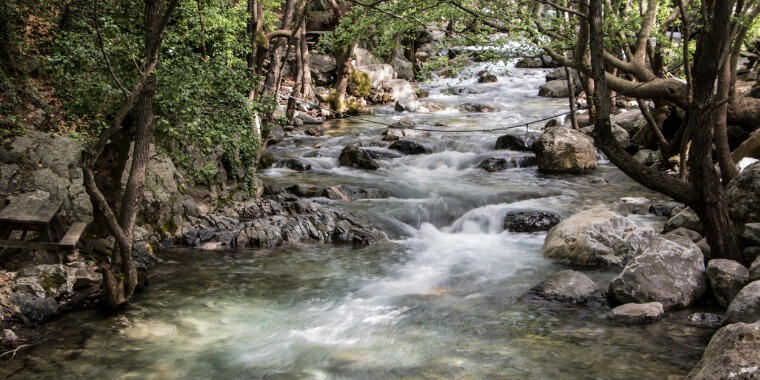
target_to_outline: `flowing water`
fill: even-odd
[[[360,142],[365,146],[376,145],[384,126],[351,119],[331,122],[325,137],[296,136],[272,147],[276,155],[306,159],[316,169],[300,174],[286,169],[269,169],[261,174],[268,183],[358,184],[380,188],[392,194],[392,198],[338,203],[364,213],[390,234],[392,241],[363,248],[307,245],[270,250],[209,251],[175,250],[161,254],[168,261],[151,275],[151,286],[125,313],[106,319],[94,311],[69,314],[51,326],[58,331],[49,340],[12,361],[2,362],[0,375],[11,378],[186,379],[388,379],[448,378],[561,379],[658,379],[685,374],[697,362],[711,331],[687,326],[684,313],[669,313],[666,319],[652,325],[629,327],[612,324],[605,319],[606,308],[572,307],[522,302],[520,295],[554,271],[567,268],[544,259],[539,251],[545,235],[502,232],[503,216],[510,210],[525,208],[553,211],[565,216],[595,204],[610,203],[623,196],[653,196],[607,164],[588,176],[540,176],[534,167],[489,173],[475,166],[483,158],[523,156],[523,152],[493,151],[497,135],[488,133],[435,134],[427,139],[434,153],[383,160],[379,171],[371,172],[338,167],[336,158],[344,145]],[[494,84],[476,84],[472,72],[455,79],[440,79],[427,85],[431,100],[448,105],[443,112],[410,115],[418,124],[441,129],[479,129],[505,126],[565,111],[567,102],[536,97],[544,72],[540,70],[512,69]],[[485,103],[499,112],[477,114],[459,113],[456,107],[465,102]],[[389,122],[401,117],[386,106],[367,118]],[[603,287],[615,273],[585,269]],[[467,87],[477,94],[446,95],[448,87]],[[663,222],[640,216],[637,222],[655,224]]]

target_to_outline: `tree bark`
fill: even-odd
[[[695,202],[689,204],[699,216],[703,224],[707,239],[714,257],[732,259],[742,261],[732,222],[729,217],[726,203],[720,179],[714,168],[712,153],[713,135],[713,123],[715,119],[715,100],[714,96],[715,84],[720,69],[719,64],[724,46],[729,43],[727,29],[735,1],[714,0],[703,2],[708,11],[703,15],[706,19],[703,30],[698,37],[693,69],[694,80],[693,87],[693,100],[688,108],[689,116],[687,127],[691,134],[692,142],[689,154],[689,179],[695,191]]]

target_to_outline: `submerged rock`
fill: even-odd
[[[546,231],[558,224],[561,220],[560,216],[554,213],[542,211],[517,211],[513,212],[509,212],[506,217],[504,223],[504,229],[514,232],[522,232],[529,233]]]
[[[559,127],[547,129],[535,144],[534,149],[537,157],[539,170],[544,172],[555,173],[579,173],[593,170],[597,165],[597,152],[592,138],[578,131],[568,128]]]
[[[564,270],[555,273],[534,287],[524,296],[529,299],[535,299],[554,302],[565,303],[580,305],[602,305],[606,303],[602,290],[587,276],[583,273],[571,270]]]
[[[706,328],[716,328],[721,326],[721,316],[717,314],[711,313],[702,312],[698,312],[689,315],[687,320],[692,326]]]
[[[367,170],[377,170],[379,166],[368,152],[353,145],[349,145],[342,150],[338,158],[340,165],[343,166]]]
[[[719,304],[724,307],[727,307],[738,292],[742,289],[749,279],[749,270],[736,261],[724,259],[714,259],[709,261],[706,269],[706,273],[708,278],[714,295]]]
[[[625,266],[623,270],[611,283],[609,289],[610,295],[620,303],[634,303],[661,302],[666,310],[687,307],[696,301],[706,290],[707,285],[702,254],[696,244],[686,239],[675,241],[658,236],[653,236],[641,248],[641,253],[637,255]]]
[[[723,327],[713,335],[698,364],[686,377],[690,380],[737,379],[760,379],[760,323],[737,323]]]
[[[487,73],[482,73],[478,78],[478,83],[494,83],[498,81],[498,79],[495,75],[485,72]]]
[[[642,304],[632,303],[625,304],[616,307],[608,314],[608,318],[613,321],[625,324],[645,324],[654,322],[662,318],[664,314],[664,309],[662,304],[658,302],[651,302]]]
[[[578,265],[596,265],[600,264],[615,265],[623,265],[628,262],[635,250],[631,248],[638,240],[636,225],[629,219],[607,208],[599,207],[580,212],[563,220],[549,231],[541,249],[542,254],[548,258]]]

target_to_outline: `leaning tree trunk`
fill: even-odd
[[[104,219],[116,241],[116,253],[111,264],[102,265],[104,293],[102,300],[104,305],[112,309],[118,308],[126,304],[132,297],[137,286],[137,270],[132,255],[133,235],[139,207],[142,200],[146,174],[149,160],[149,151],[153,136],[153,113],[152,109],[156,85],[155,69],[158,62],[159,50],[164,30],[168,21],[168,17],[176,6],[178,0],[172,0],[163,15],[163,0],[145,0],[145,66],[142,68],[140,78],[131,91],[127,90],[118,79],[113,71],[109,70],[114,80],[123,91],[125,99],[111,126],[105,131],[87,152],[83,167],[85,187],[93,202],[103,215]],[[96,183],[94,169],[99,158],[113,136],[122,130],[123,121],[135,106],[137,109],[135,135],[129,176],[119,203],[113,202],[120,205],[118,217]],[[110,69],[110,63],[103,57]]]
[[[306,37],[306,21],[304,20],[301,27],[300,43],[302,67],[302,81],[301,96],[308,101],[312,101],[315,96],[314,89],[312,85],[312,79],[310,65],[310,54],[308,49],[308,45]]]

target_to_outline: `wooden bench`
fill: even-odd
[[[58,214],[63,204],[62,200],[51,198],[45,198],[35,193],[29,193],[9,197],[6,201],[6,206],[0,212],[0,248],[40,249],[51,250],[74,249],[88,224],[83,222],[75,222],[65,232],[62,223]],[[40,241],[30,241],[24,240],[29,230],[38,232],[40,236]],[[21,239],[15,240],[8,240],[13,231],[21,231]]]

